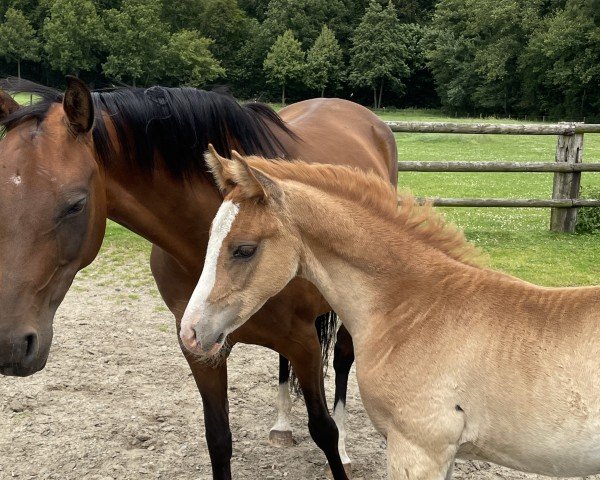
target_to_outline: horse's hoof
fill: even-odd
[[[344,469],[348,478],[348,479],[352,479],[352,468],[351,463],[347,463],[349,464],[343,464]],[[330,468],[329,464],[327,464],[326,467],[326,474],[329,479],[333,479],[333,475]]]
[[[271,430],[269,434],[269,441],[272,446],[279,447],[292,447],[295,443],[291,431],[285,431]]]

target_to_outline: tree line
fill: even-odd
[[[439,106],[456,113],[543,115],[565,118],[600,117],[600,0],[175,0],[0,0],[0,76],[22,76],[60,87],[65,73],[74,73],[97,87],[123,84],[141,86],[157,84],[201,87],[212,84],[228,85],[238,97],[285,101],[320,96],[340,96],[376,106]]]

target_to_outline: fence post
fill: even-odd
[[[577,163],[581,163],[583,159],[583,133],[578,133],[571,135],[559,135],[556,150],[556,162]],[[567,173],[555,172],[553,184],[553,199],[579,199],[581,172]],[[578,208],[552,208],[550,226],[551,231],[558,232],[574,233],[576,224]]]

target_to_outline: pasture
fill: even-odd
[[[149,244],[145,241],[110,221],[102,250],[96,261],[78,275],[55,320],[55,341],[46,370],[26,379],[2,378],[0,385],[2,408],[0,415],[0,478],[121,479],[161,478],[176,479],[211,479],[197,390],[177,344],[172,318],[158,295],[148,268]],[[599,237],[588,235],[565,235],[549,233],[549,209],[444,208],[445,214],[466,230],[467,236],[489,254],[489,265],[542,285],[586,285],[600,282]],[[311,440],[306,427],[306,415],[302,401],[296,399],[293,406],[295,447],[281,450],[270,447],[265,439],[275,418],[277,355],[259,347],[240,345],[235,348],[230,361],[230,414],[234,439],[233,469],[236,478],[273,478],[302,479],[323,478],[324,457]],[[552,161],[557,137],[482,135],[396,134],[400,160],[450,160]],[[400,186],[410,188],[418,195],[432,196],[549,197],[552,189],[552,174],[496,173],[475,174],[401,173]],[[384,450],[362,408],[354,377],[350,380],[347,449],[355,465],[354,479],[385,479]],[[455,479],[541,479],[494,466],[462,462],[455,471]],[[420,111],[378,112],[386,120],[445,120],[436,112]],[[600,161],[600,135],[585,135],[584,162]],[[600,187],[600,174],[583,173],[583,188]],[[327,381],[329,402],[333,399],[331,374]]]

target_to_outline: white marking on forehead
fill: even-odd
[[[19,174],[15,174],[10,177],[10,182],[18,186],[19,185],[22,183],[22,179],[20,175]]]
[[[213,221],[203,270],[200,278],[187,307],[183,318],[182,323],[190,323],[191,326],[196,324],[206,301],[212,290],[216,279],[216,270],[222,244],[224,240],[227,236],[239,211],[239,206],[230,201],[225,201],[219,209]]]

